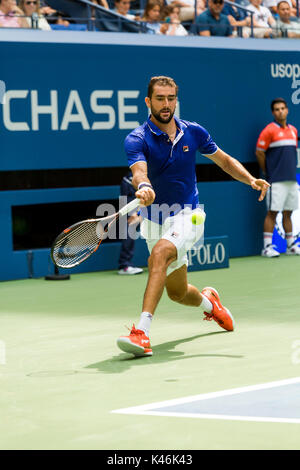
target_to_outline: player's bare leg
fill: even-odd
[[[167,277],[167,268],[177,257],[177,250],[175,246],[167,240],[161,239],[157,243],[152,251],[148,261],[149,271],[149,275],[144,297],[142,314],[137,328],[133,325],[129,336],[121,336],[117,341],[119,348],[136,356],[148,356],[152,355],[152,351],[149,338],[149,332],[151,323],[154,313],[162,295],[165,286],[166,286],[168,294],[171,299],[184,305],[195,306],[200,306],[208,320],[214,320],[223,328],[230,331],[234,329],[234,320],[228,309],[222,306],[217,291],[212,288],[204,288],[201,293],[197,288],[192,285],[187,283],[187,269],[185,265],[175,271]]]
[[[166,288],[169,298],[172,300],[187,306],[199,306],[202,302],[203,298],[199,290],[195,286],[188,284],[187,279],[187,266],[183,265],[182,267],[173,272],[167,277],[166,282]]]
[[[144,295],[143,306],[143,312],[148,312],[153,315],[161,297],[164,289],[167,276],[167,268],[177,257],[177,249],[169,240],[160,239],[154,247],[148,260],[149,274],[147,285]]]
[[[185,265],[180,268],[169,275],[166,281],[166,289],[170,299],[184,305],[200,307],[204,312],[205,318],[203,319],[214,320],[223,328],[229,331],[234,330],[234,320],[229,310],[221,304],[218,293],[214,288],[208,287],[204,288],[201,292],[194,286],[187,283],[187,267]]]
[[[152,356],[152,351],[149,338],[149,331],[153,315],[161,297],[165,286],[167,269],[170,264],[177,258],[177,251],[175,246],[167,240],[160,239],[154,247],[148,260],[149,272],[148,280],[144,296],[143,309],[137,329],[134,324],[129,336],[120,336],[117,341],[118,347],[122,350],[133,354],[136,356]]]

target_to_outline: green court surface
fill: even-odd
[[[226,449],[300,449],[300,423],[266,422],[224,419],[210,419],[168,416],[152,416],[111,413],[116,410],[197,395],[300,377],[300,257],[283,256],[278,259],[266,259],[259,257],[231,259],[229,269],[189,273],[189,281],[198,287],[213,286],[220,292],[222,303],[230,309],[236,320],[236,331],[227,333],[214,322],[203,321],[200,309],[185,307],[170,301],[164,293],[152,325],[151,340],[154,356],[136,359],[118,350],[116,340],[119,335],[126,334],[126,327],[138,321],[147,273],[134,277],[118,276],[116,272],[106,272],[72,275],[69,281],[46,281],[42,278],[5,282],[1,282],[0,381],[1,390],[0,407],[0,449],[7,449]],[[235,396],[223,396],[227,408]],[[270,388],[270,403],[274,399]]]

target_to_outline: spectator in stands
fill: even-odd
[[[36,13],[38,15],[37,24],[38,29],[47,30],[51,30],[51,28],[44,16],[44,15],[41,14],[40,9],[40,1],[38,0],[20,0],[20,7],[22,10],[24,15],[26,15],[25,21],[27,22],[29,28],[30,27],[32,26],[32,21],[31,16],[32,18],[33,13]]]
[[[268,38],[272,37],[272,27],[274,27],[276,23],[274,18],[271,13],[269,9],[261,5],[262,0],[250,0],[250,5],[246,8],[254,12],[253,18],[254,32],[254,37],[259,38]]]
[[[58,25],[63,26],[66,28],[69,28],[70,24],[70,22],[67,18],[67,15],[63,12],[57,11],[54,15],[55,19],[54,24]]]
[[[57,12],[56,11],[56,10],[50,7],[46,4],[43,1],[43,4],[40,9],[41,14],[42,14],[46,16],[52,15]]]
[[[108,1],[106,0],[90,0],[97,5],[102,6],[104,8],[109,9]]]
[[[300,24],[299,20],[292,16],[292,9],[289,3],[285,0],[280,0],[277,5],[277,9],[279,17],[276,21],[276,25],[274,33],[275,36],[279,37],[296,38],[300,38]]]
[[[226,15],[229,20],[230,23],[234,30],[233,34],[237,36],[238,30],[237,28],[240,28],[246,26],[250,26],[250,18],[245,11],[237,7],[233,6],[234,5],[225,4],[225,5],[222,11],[222,14]],[[244,37],[249,37],[249,29],[244,28],[241,35]],[[236,1],[232,0],[231,0],[233,4]]]
[[[262,0],[262,6],[263,6],[269,9],[272,14],[275,15],[277,12],[277,0]]]
[[[288,0],[289,5],[290,3],[291,9],[291,15],[293,16],[297,16],[297,1],[295,0]],[[298,12],[300,12],[300,2],[298,5]]]
[[[104,8],[109,9],[109,6],[107,0],[91,0],[91,2]],[[91,10],[91,17],[94,21],[95,17],[95,8],[92,7]]]
[[[130,4],[131,4],[130,0],[115,0],[115,11],[119,14],[127,18],[128,19],[133,20],[135,19],[135,15],[127,13],[130,9]]]
[[[223,14],[222,11],[224,7],[224,0],[208,0],[208,9],[198,16],[195,21],[197,30],[200,36],[232,36],[233,31],[229,20],[226,15]]]
[[[204,12],[207,8],[207,0],[196,0],[196,16],[197,16]]]
[[[175,5],[179,7],[180,7],[180,20],[183,22],[189,21],[193,21],[195,17],[195,0],[167,0],[166,4],[171,5]],[[199,15],[204,11],[206,10],[206,0],[196,0],[196,14]]]
[[[29,28],[25,18],[22,17],[23,13],[21,9],[17,7],[15,0],[0,0],[0,27],[19,28]]]
[[[250,3],[249,0],[236,0],[235,3],[244,7],[247,8]]]
[[[188,32],[180,22],[179,16],[180,14],[180,7],[171,4],[171,5],[165,7],[163,18],[164,23],[161,26],[160,30],[162,34],[173,36],[187,36]]]
[[[144,12],[141,21],[145,22],[147,27],[155,34],[160,34],[161,20],[163,7],[162,6],[162,2],[159,0],[148,0],[146,4]]]
[[[275,17],[278,13],[278,3],[282,0],[262,0],[262,6],[264,6],[268,8]],[[286,0],[289,4],[291,8],[291,16],[297,16],[297,5],[296,0]]]

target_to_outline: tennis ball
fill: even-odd
[[[203,223],[204,223],[205,219],[205,214],[199,212],[192,215],[191,220],[194,225],[199,225]]]

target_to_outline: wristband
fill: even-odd
[[[138,189],[139,190],[143,187],[148,187],[152,189],[153,189],[152,185],[150,183],[146,182],[141,182],[140,184],[139,182]]]

